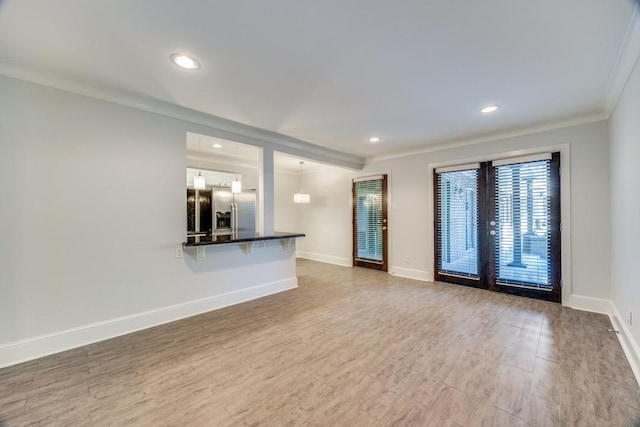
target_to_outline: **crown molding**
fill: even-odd
[[[472,138],[457,140],[453,140],[431,145],[418,150],[402,152],[373,158],[368,161],[367,164],[378,161],[423,154],[456,148],[490,142],[504,139],[517,137],[575,126],[603,121],[609,119],[609,114],[605,113],[597,113],[576,117],[571,119],[544,123],[529,127],[514,129],[502,132],[494,133]]]
[[[619,52],[615,65],[603,97],[601,109],[611,116],[620,97],[633,70],[640,58],[640,3],[637,2],[622,45]]]
[[[0,60],[0,75],[73,93],[125,106],[179,120],[196,125],[203,126],[210,130],[211,136],[262,147],[309,159],[355,170],[361,170],[365,164],[367,158],[327,148],[275,132],[240,123],[143,95],[110,87],[103,86],[92,83],[18,65]]]

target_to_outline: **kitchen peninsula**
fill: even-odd
[[[204,250],[207,246],[227,244],[243,244],[246,254],[252,253],[255,242],[263,242],[273,240],[280,240],[284,250],[288,248],[293,239],[306,236],[302,233],[280,232],[274,232],[273,234],[267,235],[261,235],[254,233],[234,233],[212,234],[187,236],[187,241],[183,243],[183,248],[196,247],[197,253],[196,259],[200,261],[204,259]]]
[[[203,246],[221,244],[256,242],[270,240],[275,240],[292,239],[306,236],[302,233],[278,232],[274,232],[274,234],[261,236],[257,234],[230,233],[228,234],[189,236],[187,237],[187,241],[183,243],[183,247],[198,246]]]

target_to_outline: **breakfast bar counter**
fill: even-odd
[[[191,236],[187,236],[187,241],[183,243],[184,247],[202,246],[224,244],[256,242],[271,240],[279,240],[292,239],[306,236],[302,233],[284,232],[274,232],[273,234],[262,236],[256,233],[245,234],[241,233],[232,233],[210,234]]]
[[[201,261],[205,259],[205,249],[208,247],[213,247],[221,245],[240,244],[247,255],[253,253],[254,246],[257,242],[262,248],[267,241],[280,241],[283,249],[287,251],[296,238],[305,237],[304,233],[285,232],[274,232],[273,234],[265,235],[260,235],[256,233],[234,233],[206,234],[187,236],[187,241],[182,243],[185,249],[196,248],[196,260]]]

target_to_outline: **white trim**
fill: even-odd
[[[12,365],[119,336],[233,305],[298,287],[296,276],[239,290],[132,315],[70,329],[36,337],[10,343],[0,346],[0,368]]]
[[[571,214],[571,163],[570,144],[568,143],[549,150],[551,152],[556,151],[560,151],[560,167],[561,215],[561,280],[562,286],[561,293],[562,301],[566,301],[568,297],[572,294],[572,251],[571,243],[572,239]]]
[[[366,173],[360,172],[353,174],[351,177],[353,180],[361,178],[365,178],[378,175],[385,175],[389,178],[391,172],[390,168],[385,170],[381,170],[367,171]]]
[[[480,167],[480,163],[475,162],[477,163],[473,163],[458,165],[443,167],[436,168],[434,172],[439,173],[453,172],[466,170],[479,169]]]
[[[282,134],[237,122],[136,93],[110,87],[102,86],[89,82],[71,78],[21,66],[0,60],[0,75],[89,97],[184,121],[196,125],[207,127],[209,136],[271,149],[293,155],[303,157],[320,162],[356,170],[362,170],[367,159],[364,157],[324,147]],[[203,133],[199,129],[197,133]]]
[[[404,267],[391,266],[388,273],[395,276],[402,277],[422,281],[433,282],[433,278],[430,272],[428,271],[404,268]]]
[[[578,295],[572,294],[566,302],[563,297],[563,306],[564,306],[580,310],[609,315],[611,314],[611,301],[609,300]]]
[[[619,99],[622,94],[635,66],[640,59],[640,4],[637,3],[626,31],[625,38],[618,53],[617,60],[611,75],[601,103],[601,109],[609,114],[612,114]]]
[[[551,153],[541,153],[539,154],[534,154],[532,155],[515,157],[496,160],[492,161],[492,166],[495,167],[504,166],[514,164],[532,162],[546,160],[551,160],[552,156]]]
[[[351,258],[341,257],[336,256],[317,253],[302,251],[296,251],[296,257],[325,263],[348,267],[352,267],[352,262]]]
[[[366,176],[353,178],[353,182],[360,182],[372,180],[379,180],[383,179],[384,175],[368,175],[370,176]]]
[[[638,383],[640,386],[640,347],[634,338],[624,319],[620,314],[615,304],[612,301],[611,305],[612,313],[610,316],[611,321],[615,330],[620,331],[617,335],[624,352],[627,358]]]

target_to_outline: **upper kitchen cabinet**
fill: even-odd
[[[188,167],[186,171],[186,182],[187,188],[194,188],[194,177],[201,173],[202,176],[205,177],[206,187],[211,187],[215,186],[224,187],[231,187],[231,183],[236,179],[242,182],[242,174],[208,170]]]

